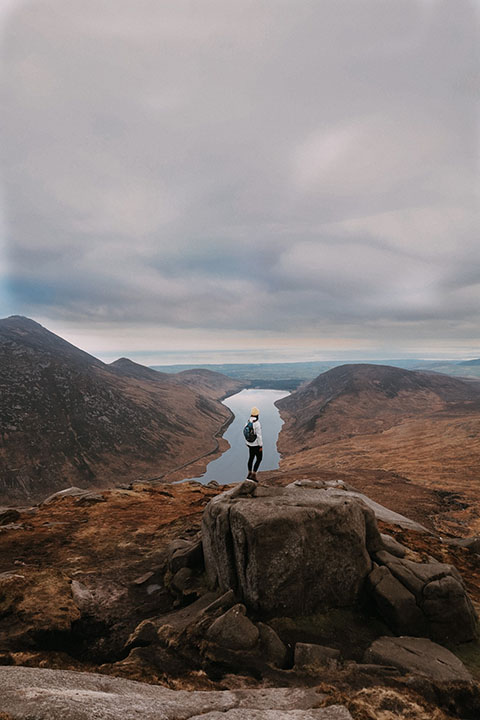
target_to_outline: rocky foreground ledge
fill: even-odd
[[[286,720],[352,720],[352,716],[345,707],[334,705],[324,708],[318,707],[325,698],[313,689],[271,688],[252,690],[198,692],[176,691],[161,687],[90,673],[82,673],[43,669],[0,667],[1,710],[16,720],[115,720],[203,720]]]
[[[393,708],[393,716],[412,719],[480,718],[480,693],[475,677],[480,654],[475,607],[480,599],[476,554],[441,542],[418,525],[372,502],[342,482],[300,480],[284,488],[246,483],[224,492],[192,483],[177,486],[143,485],[95,494],[60,493],[36,509],[21,509],[0,528],[0,659],[0,677],[0,719],[79,720],[86,718],[224,718],[383,718],[384,708]],[[120,679],[147,681],[151,686]],[[469,659],[468,670],[459,658]]]

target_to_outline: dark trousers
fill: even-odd
[[[255,459],[255,464],[253,467],[253,471],[256,472],[262,460],[263,456],[263,450],[258,446],[249,446],[248,472],[251,472],[254,459]]]

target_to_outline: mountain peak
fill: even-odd
[[[38,359],[42,358],[57,361],[67,360],[83,366],[105,366],[102,362],[88,353],[78,348],[30,318],[18,315],[14,315],[0,320],[0,345],[11,344],[16,345],[18,355],[26,354],[30,355],[34,354]]]
[[[174,376],[163,374],[124,358],[108,365],[82,351],[30,319],[14,316],[0,320],[0,373],[2,377],[2,405],[0,409],[0,432],[2,436],[2,452],[0,456],[0,500],[12,502],[41,497],[70,485],[82,487],[102,487],[139,476],[154,477],[218,450],[216,434],[230,417],[230,411],[223,405],[212,401],[229,393],[239,383],[218,374],[214,389],[204,383],[179,383]]]
[[[126,357],[122,357],[110,363],[109,367],[123,375],[142,380],[160,381],[161,380],[171,380],[172,376],[152,369],[136,362]]]
[[[455,475],[459,470],[465,477],[475,465],[471,457],[477,457],[477,420],[480,409],[480,382],[426,371],[413,371],[395,367],[369,364],[354,364],[336,367],[322,374],[287,397],[277,402],[279,409],[287,415],[277,444],[283,458],[296,453],[297,459],[301,454],[317,467],[345,466],[395,471],[406,476],[411,470],[414,479],[421,476],[438,478]],[[419,457],[429,459],[421,463],[417,462]]]
[[[427,391],[439,394],[447,401],[466,400],[472,391],[472,381],[427,371],[414,371],[392,366],[362,363],[338,366],[320,375],[301,389],[301,393],[315,392],[316,394],[325,392],[330,395],[357,394],[361,392],[373,392],[389,398],[395,397],[400,393],[416,393],[422,391]]]
[[[37,329],[46,330],[41,324],[34,320],[28,317],[20,315],[12,315],[5,318],[0,318],[0,324],[10,327],[15,328]]]

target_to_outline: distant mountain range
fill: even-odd
[[[294,390],[298,388],[301,384],[312,380],[322,373],[342,365],[359,365],[362,361],[355,360],[349,361],[339,360],[330,361],[292,362],[258,363],[236,363],[189,365],[156,365],[151,367],[159,372],[170,373],[177,373],[194,368],[203,368],[220,373],[254,387]],[[385,365],[412,370],[421,370],[462,377],[480,378],[480,359],[460,362],[454,361],[424,360],[416,358],[385,360],[369,360],[367,364],[376,365]]]
[[[0,498],[0,502],[23,501],[45,497],[49,493],[73,484],[83,487],[104,487],[139,478],[157,476],[215,450],[218,444],[215,436],[230,418],[230,412],[218,400],[242,388],[242,383],[212,372],[185,373],[175,376],[159,373],[123,358],[109,365],[82,351],[28,318],[14,316],[0,321]]]
[[[474,360],[465,361],[458,363],[459,366],[474,367],[480,367],[480,359],[472,359]]]

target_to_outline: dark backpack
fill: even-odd
[[[244,438],[245,436],[246,441],[251,443],[255,441],[257,437],[257,436],[254,430],[252,421],[250,419],[245,426],[243,430]]]

